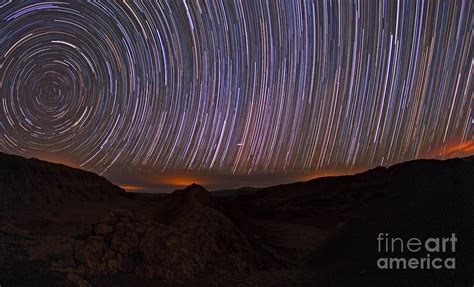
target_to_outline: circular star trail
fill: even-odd
[[[473,152],[473,1],[174,1],[140,3],[67,1],[36,2],[10,1],[0,3],[0,151],[24,155],[47,154],[73,159],[83,168],[106,174],[120,168],[158,172],[177,170],[231,174],[312,173],[385,165],[416,158],[461,155]]]

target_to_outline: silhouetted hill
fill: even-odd
[[[216,201],[212,195],[203,187],[197,184],[193,184],[183,189],[177,190],[169,194],[154,195],[155,197],[151,204],[146,204],[141,207],[141,210],[137,211],[142,216],[153,218],[163,224],[169,224],[177,220],[182,217],[187,215],[200,208],[205,207],[209,207],[215,209],[219,209]]]
[[[9,197],[19,197],[24,205],[30,202],[43,201],[48,202],[60,200],[61,201],[70,199],[75,200],[102,200],[111,198],[124,193],[124,190],[113,184],[104,178],[94,173],[74,168],[60,164],[51,163],[33,158],[27,159],[17,156],[0,153],[0,189],[2,192],[2,198]]]
[[[193,184],[181,190],[177,190],[170,194],[166,200],[167,204],[173,205],[180,209],[187,209],[192,210],[202,206],[214,206],[215,204],[214,200],[209,192],[205,188],[197,184]]]
[[[385,183],[383,187],[385,191],[383,197],[364,208],[348,222],[344,229],[337,233],[327,241],[324,248],[315,251],[308,259],[316,271],[322,266],[332,266],[331,272],[323,277],[312,273],[319,280],[326,281],[329,277],[333,286],[344,286],[348,284],[359,286],[374,286],[394,282],[391,286],[468,286],[473,284],[474,260],[474,157],[454,159],[444,161],[428,160],[414,161],[395,165],[389,168],[380,176],[384,178]],[[403,239],[418,238],[424,241],[428,238],[449,237],[454,233],[457,238],[456,253],[432,253],[430,257],[456,257],[456,269],[404,270],[381,270],[375,267],[378,258],[387,256],[387,253],[379,253],[377,238],[379,233],[385,233],[392,237],[398,237]],[[405,252],[389,253],[393,257],[426,257],[428,252],[412,253],[405,248]],[[315,282],[314,277],[306,282]]]
[[[472,177],[468,174],[474,168],[473,157],[459,159],[452,159],[444,161],[436,160],[419,160],[402,163],[387,168],[379,167],[351,176],[344,176],[324,177],[302,182],[281,185],[264,188],[254,193],[239,195],[232,203],[244,207],[255,216],[264,218],[301,221],[305,218],[331,218],[337,221],[343,220],[353,210],[375,200],[387,197],[389,193],[393,194],[400,190],[412,190],[413,194],[418,191],[408,185],[418,180],[428,180],[441,174],[450,181],[440,186],[448,188],[449,184],[455,184],[450,180],[457,177],[456,186],[470,190],[469,183]],[[332,219],[328,219],[323,223],[333,224]],[[449,197],[449,190],[445,192]]]
[[[79,204],[106,202],[124,198],[125,191],[109,182],[104,178],[93,173],[59,164],[47,162],[32,158],[28,159],[18,156],[0,153],[0,196],[2,200],[0,202],[0,215],[7,216],[11,216],[19,213],[20,217],[29,215],[20,215],[30,211],[39,215],[44,212],[51,211],[57,208],[61,208],[68,204],[78,205]]]
[[[387,168],[380,167],[352,176],[345,176],[320,178],[304,182],[269,187],[255,193],[240,196],[228,204],[228,208],[234,210],[233,218],[251,218],[250,222],[257,220],[268,222],[289,222],[296,224],[321,228],[328,233],[321,245],[303,258],[305,265],[303,275],[292,283],[304,286],[380,286],[392,282],[391,286],[467,286],[472,283],[474,271],[474,168],[474,157],[445,160],[419,160],[402,163]],[[454,232],[458,239],[458,249],[454,255],[457,260],[456,270],[381,270],[376,267],[377,258],[384,256],[377,252],[377,237],[379,233],[384,233],[407,240],[411,238],[448,237]],[[287,228],[284,232],[270,231],[280,240],[296,230]],[[407,252],[396,256],[413,257],[413,253]],[[423,258],[427,254],[417,254]]]

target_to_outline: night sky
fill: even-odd
[[[0,151],[58,162],[96,172],[131,190],[168,191],[196,181],[211,189],[236,187],[248,185],[260,186],[302,180],[324,175],[349,174],[380,165],[387,165],[418,158],[444,158],[474,154],[473,128],[474,60],[473,1],[454,0],[450,1],[255,1],[183,1],[174,0],[140,3],[88,3],[81,1],[28,2],[0,0]]]

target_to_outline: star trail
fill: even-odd
[[[118,183],[139,184],[170,174],[181,177],[205,175],[212,186],[212,175],[225,175],[228,184],[234,175],[243,186],[245,176],[286,175],[314,176],[335,171],[342,173],[419,158],[441,158],[473,154],[473,69],[474,65],[473,32],[473,1],[318,1],[173,1],[100,2],[70,1],[1,1],[0,9],[0,151],[22,155],[53,159],[108,176]]]

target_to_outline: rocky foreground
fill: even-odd
[[[470,158],[441,161],[414,161],[387,168],[382,167],[353,176],[322,178],[306,182],[278,186],[225,196],[216,197],[197,184],[167,195],[129,194],[93,173],[32,159],[0,154],[0,286],[315,286],[378,286],[385,282],[395,282],[394,286],[470,286],[474,272],[474,222],[474,159]],[[378,254],[376,237],[381,231],[405,237],[440,236],[454,231],[459,238],[458,263],[456,270],[402,271],[382,271],[374,268]]]
[[[1,207],[3,215],[0,230],[0,283],[6,286],[49,286],[54,285],[91,286],[90,277],[100,285],[101,278],[123,275],[135,277],[140,286],[140,280],[155,279],[161,282],[184,282],[203,272],[212,265],[243,272],[255,269],[257,262],[257,256],[245,237],[226,215],[220,212],[218,204],[204,188],[198,185],[192,185],[185,189],[177,191],[162,199],[147,195],[129,195],[97,175],[77,170],[80,179],[73,179],[75,170],[64,166],[10,156],[3,156],[12,162],[2,161],[2,179],[6,187],[1,190],[5,200]],[[40,175],[29,176],[14,170],[31,171]],[[100,195],[86,194],[84,188],[96,191]],[[52,194],[45,185],[54,185]],[[76,192],[72,199],[67,199],[72,190]],[[51,171],[46,178],[41,179],[46,170]],[[83,215],[79,209],[84,209]]]

